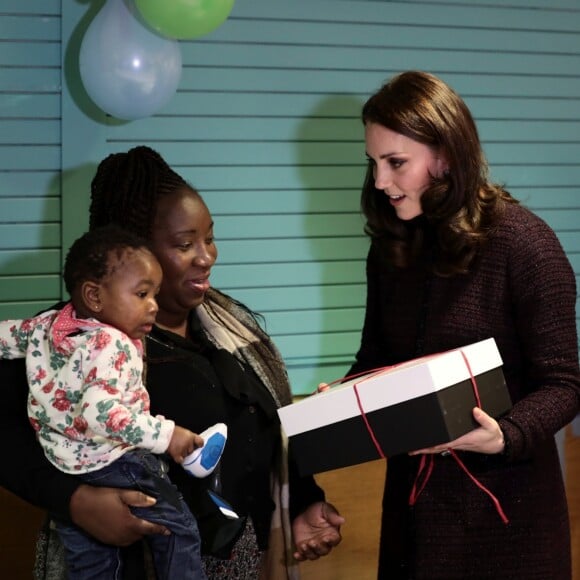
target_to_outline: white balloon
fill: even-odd
[[[129,9],[124,0],[108,0],[89,26],[81,44],[79,57],[80,73],[85,89],[95,104],[107,113],[119,119],[130,120],[150,116],[167,104],[174,94],[180,81],[182,66],[181,50],[177,41],[160,36],[150,30],[136,18],[133,5]]]

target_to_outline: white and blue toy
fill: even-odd
[[[217,423],[199,434],[204,439],[204,446],[196,449],[191,454],[184,458],[182,465],[184,469],[193,476],[199,478],[203,478],[211,474],[217,465],[223,452],[227,439],[227,426],[223,423]]]

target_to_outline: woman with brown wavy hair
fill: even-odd
[[[367,305],[360,349],[349,375],[462,346],[493,336],[503,357],[503,369],[514,407],[497,421],[478,407],[472,411],[478,427],[455,441],[389,458],[383,506],[379,578],[445,580],[475,578],[505,579],[526,578],[569,580],[571,576],[569,523],[565,493],[554,437],[579,411],[580,391],[575,313],[576,291],[574,273],[555,234],[545,222],[517,202],[503,187],[491,182],[474,119],[462,98],[441,80],[425,72],[409,71],[394,77],[365,103],[362,112],[369,165],[362,193],[362,206],[371,243],[367,261]],[[409,502],[420,465],[427,457],[433,468],[422,492]],[[496,507],[460,464],[499,501]]]

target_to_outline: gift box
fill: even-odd
[[[312,395],[278,410],[279,416],[301,475],[317,473],[424,448],[454,440],[478,426],[473,418],[472,409],[479,403],[482,409],[495,418],[509,410],[512,405],[502,370],[502,360],[494,339],[490,338],[464,347],[416,359],[391,367],[374,371],[346,381],[326,391]]]

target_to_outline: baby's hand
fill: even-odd
[[[184,458],[191,454],[196,448],[203,447],[205,441],[199,435],[181,427],[175,426],[173,434],[168,447],[168,452],[175,461],[180,464],[183,462]]]

